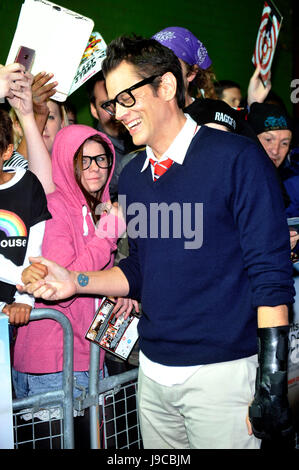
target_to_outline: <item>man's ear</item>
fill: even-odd
[[[90,103],[90,111],[92,116],[97,120],[99,120],[99,119],[95,105],[92,103]]]
[[[177,82],[175,77],[172,72],[167,72],[162,76],[161,83],[159,89],[161,92],[163,97],[166,101],[170,101],[175,98],[176,94],[177,86]]]
[[[12,155],[14,150],[14,146],[13,144],[9,144],[6,150],[3,152],[2,157],[3,161],[5,161],[9,160]]]

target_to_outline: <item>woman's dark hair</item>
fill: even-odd
[[[113,157],[112,152],[107,142],[102,139],[100,135],[93,135],[84,141],[80,147],[79,147],[74,156],[74,169],[75,177],[76,181],[86,200],[91,212],[94,222],[96,223],[101,215],[96,214],[96,208],[101,200],[105,185],[98,191],[95,197],[88,192],[83,186],[81,182],[81,177],[83,170],[82,161],[83,151],[83,147],[86,142],[91,140],[100,143],[104,148],[106,154],[108,158],[110,164],[109,168],[108,175],[109,176],[112,167]]]
[[[94,91],[95,87],[95,86],[98,82],[102,82],[105,81],[104,76],[102,70],[101,70],[94,75],[94,76],[87,80],[85,86],[88,96],[90,104],[91,102],[94,106],[96,103],[96,99]]]
[[[0,109],[0,155],[2,155],[7,149],[10,144],[13,144],[13,126],[12,121],[7,111],[1,108]]]
[[[181,66],[179,61],[175,54],[168,48],[162,45],[157,41],[153,39],[146,39],[142,37],[133,35],[135,36],[122,36],[114,40],[107,46],[106,57],[102,65],[102,70],[105,78],[109,72],[114,70],[123,60],[135,66],[136,72],[142,79],[147,78],[153,75],[163,75],[169,71],[175,76],[177,83],[176,97],[178,106],[183,109],[185,106],[185,92]],[[157,90],[161,82],[157,79],[151,85]]]

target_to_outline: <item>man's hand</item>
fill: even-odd
[[[117,318],[124,314],[124,319],[128,318],[133,308],[135,309],[136,313],[139,313],[139,305],[137,301],[129,298],[125,298],[119,297],[116,302],[116,304],[113,310],[113,313],[115,313]]]
[[[249,82],[248,90],[247,95],[248,95],[247,102],[248,100],[248,105],[251,106],[254,102],[263,103],[271,89],[271,83],[269,79],[265,88],[264,86],[259,75],[260,75],[261,69],[260,65],[257,65],[257,66]]]
[[[32,86],[32,90],[33,110],[36,115],[44,115],[48,116],[49,110],[47,104],[47,100],[51,98],[56,92],[56,87],[58,84],[58,82],[47,83],[53,78],[53,74],[46,74],[46,72],[41,72],[34,76]]]
[[[44,279],[41,279],[23,286],[19,285],[16,286],[19,292],[23,293],[26,292],[33,295],[37,298],[41,298],[45,300],[55,301],[68,298],[76,294],[77,289],[75,281],[76,273],[69,271],[56,263],[41,257],[37,257],[35,258],[29,258],[30,263],[40,263],[47,267],[48,273]]]
[[[13,94],[12,89],[20,89],[21,84],[23,81],[25,69],[23,65],[16,63],[5,66],[0,64],[0,98],[13,98]]]
[[[41,279],[45,278],[48,273],[48,270],[46,266],[40,263],[34,263],[29,266],[23,270],[22,275],[22,282],[26,285],[34,282],[40,279]]]
[[[296,231],[290,230],[290,240],[291,250],[293,250],[296,245],[298,240],[299,240],[299,235]]]
[[[29,321],[30,315],[32,308],[32,307],[26,304],[20,303],[11,303],[13,304],[8,304],[3,308],[2,312],[9,316],[9,323],[12,325],[19,326],[27,324]]]

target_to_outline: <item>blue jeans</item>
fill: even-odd
[[[27,397],[33,395],[50,391],[62,389],[63,379],[63,373],[61,372],[44,374],[32,374],[19,372],[12,368],[12,377],[15,394],[18,399]],[[81,395],[82,391],[80,387],[84,387],[88,392],[89,372],[87,371],[74,372],[74,381],[73,394],[74,398],[78,398]],[[103,380],[103,371],[100,371],[99,378]],[[109,375],[105,366],[105,376]]]

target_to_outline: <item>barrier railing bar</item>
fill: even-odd
[[[13,399],[13,410],[33,406],[40,406],[44,404],[54,403],[57,399],[62,402],[63,413],[64,445],[65,449],[74,449],[74,433],[73,410],[73,332],[71,324],[68,318],[59,311],[45,308],[46,309],[33,309],[30,316],[30,321],[33,321],[45,319],[53,319],[60,323],[63,329],[63,390],[47,392],[43,394],[38,394],[22,399]]]
[[[91,449],[101,449],[100,436],[100,428],[99,397],[99,370],[100,352],[100,348],[91,342],[90,347],[90,358],[89,381],[89,399],[91,400],[91,404],[89,409],[90,423],[90,445]]]

